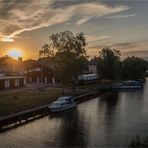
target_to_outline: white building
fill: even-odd
[[[8,76],[4,74],[0,74],[0,90],[6,89],[9,88],[16,88],[26,86],[26,77],[24,76]]]

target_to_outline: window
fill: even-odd
[[[15,79],[15,87],[18,87],[19,85],[19,79]]]
[[[10,83],[9,79],[7,80],[5,80],[5,88],[9,88],[10,87]]]

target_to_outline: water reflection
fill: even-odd
[[[60,147],[80,146],[78,145],[80,145],[85,147],[86,145],[84,131],[83,127],[83,123],[79,115],[79,113],[77,109],[73,110],[73,112],[69,112],[65,115],[62,117],[62,121],[60,133],[61,137],[60,138]]]
[[[118,127],[118,125],[117,121],[116,121],[118,117],[117,112],[118,103],[120,98],[119,97],[119,93],[117,92],[113,92],[111,91],[101,96],[100,97],[99,101],[98,102],[98,110],[100,110],[100,108],[104,110],[104,121],[103,119],[104,127],[104,141],[108,141],[106,143],[107,146],[111,146],[113,141],[113,137],[112,137],[114,133]],[[116,140],[118,140],[117,138]]]
[[[110,112],[112,109],[112,108],[116,107],[116,105],[118,101],[119,97],[119,93],[114,91],[110,91],[100,96],[99,107],[100,107],[105,105],[106,107],[104,108],[108,109],[105,111],[109,112],[108,111]]]
[[[76,146],[85,147],[97,147],[99,146],[104,147],[126,146],[126,141],[127,141],[136,135],[148,135],[148,98],[148,83],[146,82],[143,90],[130,91],[118,92],[109,92],[91,100],[84,102],[80,104],[74,109],[57,115],[53,118],[46,117],[23,126],[7,132],[0,135],[0,147],[23,147],[21,146],[30,147],[78,147]]]

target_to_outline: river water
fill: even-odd
[[[148,136],[148,78],[144,85],[144,89],[133,91],[125,91],[119,92],[111,91],[113,92],[108,92],[98,97],[88,101],[80,104],[74,109],[61,114],[53,118],[48,117],[48,116],[19,127],[0,134],[0,147],[54,147],[72,147],[76,146],[89,147],[96,146],[94,147],[102,146],[110,147],[121,146],[126,146],[131,139],[137,135],[144,136]]]

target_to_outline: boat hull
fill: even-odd
[[[139,86],[114,86],[111,88],[116,89],[140,89],[144,87],[141,85],[137,85]]]
[[[72,108],[76,107],[76,103],[75,102],[71,104],[70,104],[60,107],[53,107],[49,105],[48,108],[49,108],[51,112],[61,112]]]

